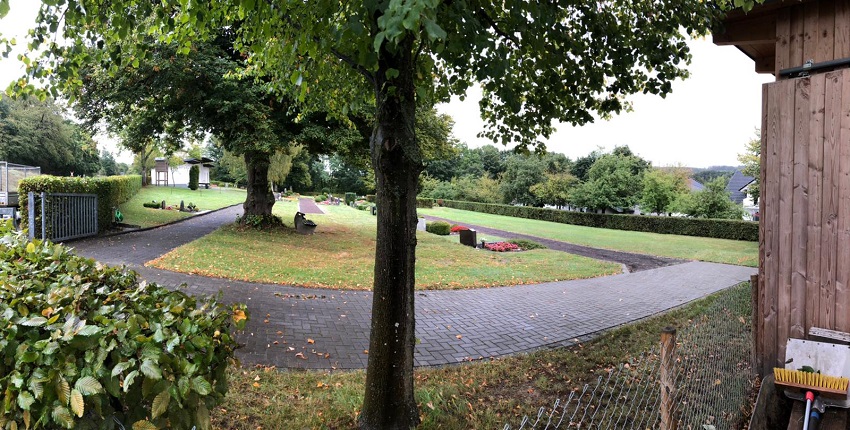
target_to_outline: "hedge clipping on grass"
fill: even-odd
[[[233,360],[237,345],[231,334],[231,328],[243,328],[247,318],[244,305],[224,306],[212,298],[200,299],[140,281],[135,272],[104,266],[92,260],[70,254],[65,247],[45,241],[28,242],[23,234],[0,228],[0,321],[4,328],[0,337],[0,392],[3,398],[3,408],[0,412],[0,428],[113,428],[117,419],[126,428],[206,429],[210,427],[209,411],[222,401],[227,389],[226,368]]]

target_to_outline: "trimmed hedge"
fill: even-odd
[[[451,230],[451,226],[448,222],[442,221],[435,221],[433,222],[426,223],[426,231],[434,234],[441,235],[445,236],[450,234]]]
[[[376,195],[372,194],[366,194],[365,197],[366,201],[370,203],[375,203],[376,199]]]
[[[190,190],[197,190],[199,187],[199,165],[191,165],[189,172],[189,182],[188,186]]]
[[[434,205],[434,199],[417,197],[416,202],[416,207],[419,208],[432,208]]]
[[[114,209],[134,196],[141,188],[141,175],[98,177],[93,178],[73,177],[61,177],[44,175],[23,179],[19,184],[19,188],[22,219],[22,223],[28,223],[28,192],[69,193],[96,194],[98,199],[98,227],[100,232],[108,231],[112,226],[114,221]]]
[[[356,194],[352,192],[346,192],[344,195],[344,201],[346,205],[350,205],[352,203],[356,201]]]
[[[548,221],[590,227],[680,235],[749,241],[758,241],[758,223],[747,221],[693,218],[585,213],[533,207],[444,200],[443,205],[450,208],[507,216]]]

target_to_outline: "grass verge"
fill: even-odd
[[[688,326],[695,320],[705,318],[727,318],[726,314],[717,316],[713,304],[730,298],[742,304],[739,314],[731,318],[749,318],[749,285],[747,283],[694,302],[667,313],[610,331],[591,341],[574,347],[546,350],[504,358],[439,368],[423,368],[415,370],[416,394],[422,421],[418,429],[501,429],[506,422],[517,426],[523,415],[534,416],[540,406],[549,406],[558,398],[563,400],[572,392],[606,374],[613,367],[630,363],[657,344],[662,328],[670,326],[680,328]],[[213,412],[214,427],[224,429],[262,429],[301,428],[320,429],[355,428],[356,417],[362,402],[365,373],[361,371],[279,371],[269,368],[245,368],[231,371],[230,390],[224,404]]]
[[[620,251],[675,258],[757,267],[758,263],[758,242],[753,242],[629,231],[588,227],[488,214],[441,207],[430,209],[418,209],[419,214],[445,218],[461,224],[465,223],[556,240],[581,245]]]
[[[186,206],[193,202],[201,211],[208,210],[213,210],[239,203],[244,202],[246,195],[244,190],[222,188],[200,189],[193,191],[186,188],[155,186],[148,186],[143,188],[132,198],[119,207],[124,216],[124,223],[148,227],[160,225],[187,217],[193,216],[193,213],[183,212],[176,210],[166,210],[146,208],[142,206],[143,203],[153,201],[160,202],[164,200],[167,205],[179,207],[181,200]]]
[[[148,264],[163,269],[239,280],[308,286],[367,290],[371,289],[374,269],[376,230],[376,218],[368,212],[344,206],[321,206],[327,215],[307,215],[318,224],[315,235],[298,235],[290,228],[260,231],[231,225],[174,250]],[[458,236],[439,236],[419,231],[417,239],[416,288],[421,289],[451,289],[513,285],[595,277],[617,273],[621,271],[620,265],[545,249],[522,252],[498,253],[479,250],[459,244]],[[294,202],[277,202],[274,210],[291,228],[296,208]]]

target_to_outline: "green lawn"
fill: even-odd
[[[686,328],[699,321],[710,327],[718,327],[710,338],[727,340],[736,335],[725,330],[724,325],[717,322],[721,318],[745,321],[749,318],[750,285],[746,283],[659,316],[613,330],[592,341],[574,347],[550,349],[498,359],[437,368],[415,369],[416,396],[422,420],[419,430],[442,429],[502,429],[507,422],[516,427],[525,413],[533,419],[540,406],[550,407],[555,399],[565,400],[571,391],[578,390],[585,384],[595,384],[599,376],[607,376],[607,370],[625,363],[634,363],[642,354],[658,344],[659,334],[664,327]],[[345,429],[356,428],[356,418],[363,401],[365,373],[360,371],[279,371],[272,368],[244,368],[233,370],[230,375],[230,388],[223,404],[211,411],[214,429]],[[737,303],[732,314],[721,312],[722,305]],[[624,400],[624,408],[633,404]],[[730,373],[736,372],[733,363]],[[697,396],[709,395],[701,392]]]
[[[430,209],[418,209],[419,214],[440,217],[462,223],[466,223],[588,246],[658,256],[732,264],[754,267],[758,266],[758,242],[753,242],[638,232],[596,228],[488,214],[442,207]]]
[[[298,235],[290,228],[261,231],[230,225],[191,243],[178,248],[149,264],[163,269],[242,280],[322,287],[370,290],[373,282],[376,218],[368,212],[344,206],[321,206],[328,214],[307,216],[318,224],[315,235],[308,236]],[[545,249],[522,252],[498,253],[480,250],[461,245],[457,236],[443,237],[424,232],[418,232],[416,283],[417,289],[450,289],[512,285],[594,277],[618,273],[622,270],[619,265]],[[292,227],[297,205],[293,202],[277,202],[273,212],[282,217],[288,226]]]
[[[181,199],[185,205],[192,203],[198,206],[200,211],[217,209],[244,202],[246,195],[244,190],[229,188],[222,188],[200,189],[194,191],[184,188],[157,186],[148,186],[143,188],[131,199],[119,207],[124,216],[124,223],[148,227],[160,225],[194,215],[190,213],[177,210],[164,210],[147,208],[143,207],[142,203],[154,201],[160,202],[164,200],[166,204],[179,208]]]

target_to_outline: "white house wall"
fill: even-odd
[[[189,180],[189,171],[192,165],[184,164],[169,169],[168,185],[183,186],[188,186]],[[210,182],[209,177],[209,167],[201,165],[199,165],[199,184],[207,184]],[[151,176],[153,184],[156,185],[156,170],[151,168]]]

